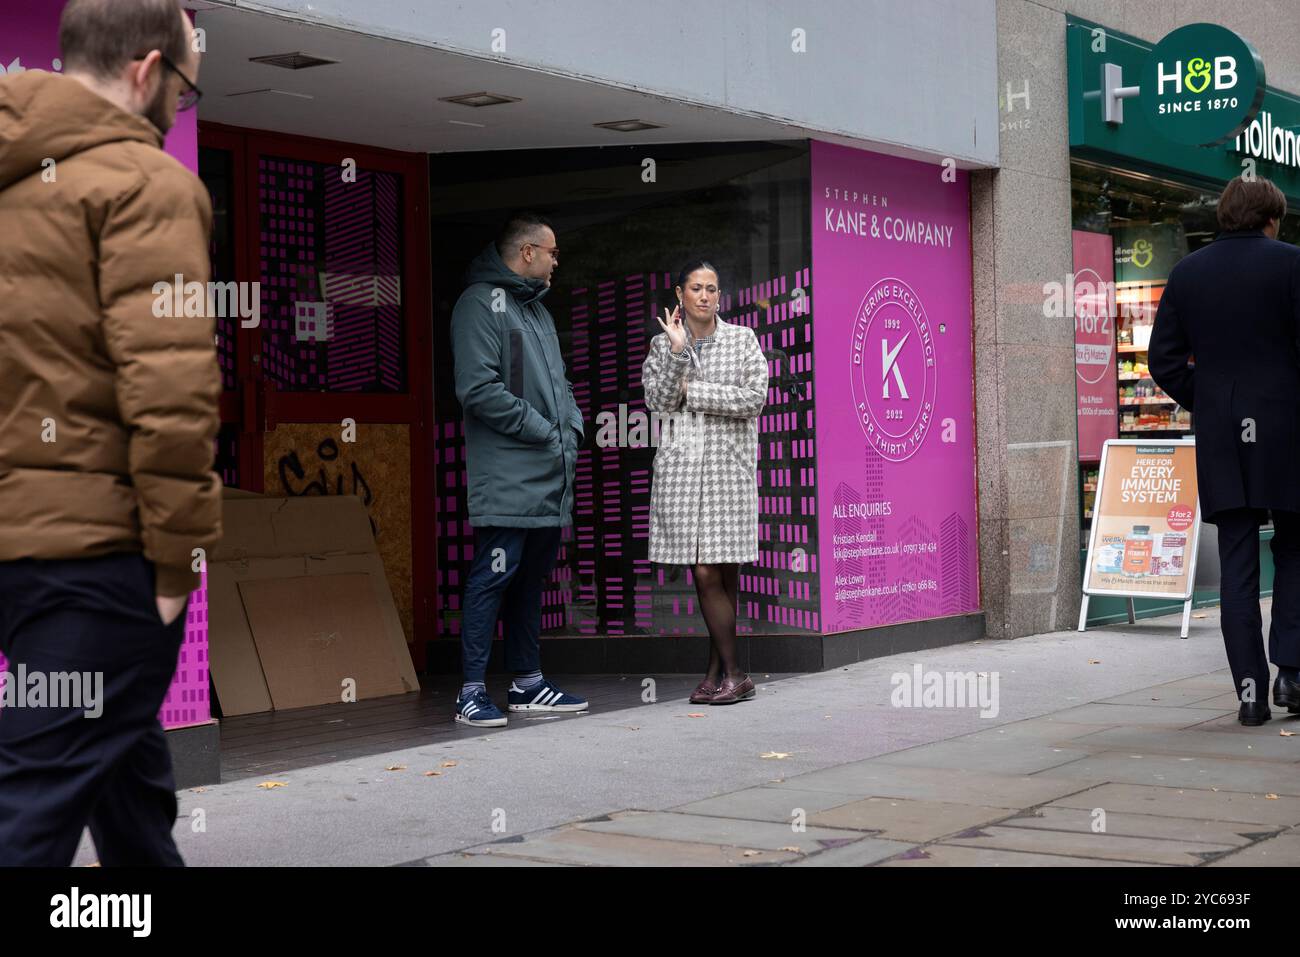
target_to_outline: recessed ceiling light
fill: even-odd
[[[440,101],[473,107],[481,107],[521,101],[519,98],[487,92],[480,92],[439,98]]]
[[[272,55],[267,55],[249,58],[250,62],[258,63],[292,70],[296,70],[336,63],[339,61],[300,52],[294,52]]]
[[[478,128],[486,128],[486,124],[457,120],[447,120],[448,124]]]
[[[632,132],[658,128],[662,128],[661,124],[656,124],[636,119],[595,123],[594,126],[619,132]]]
[[[226,94],[226,98],[231,98],[263,93],[286,96],[311,100],[315,97],[310,94],[267,88],[260,88],[256,89]]]

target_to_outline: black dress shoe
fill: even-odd
[[[1242,702],[1239,709],[1239,723],[1245,726],[1260,726],[1271,719],[1271,712],[1266,702]]]
[[[1276,677],[1273,689],[1273,703],[1280,708],[1285,708],[1291,713],[1300,713],[1300,681],[1289,680],[1280,674]]]

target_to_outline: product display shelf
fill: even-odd
[[[1081,531],[1085,532],[1090,528],[1096,493],[1097,483],[1099,475],[1099,461],[1086,461],[1079,462],[1079,480],[1078,487],[1082,520],[1082,526]]]

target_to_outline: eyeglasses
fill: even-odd
[[[534,243],[523,243],[520,247],[521,251],[525,246],[534,246],[541,250],[550,254],[553,259],[558,260],[559,256],[559,246],[549,247]]]
[[[160,59],[164,67],[177,75],[185,85],[185,89],[179,94],[177,105],[178,111],[186,111],[195,107],[203,95],[201,90],[165,55],[160,53]],[[148,54],[136,55],[132,60],[143,60]]]

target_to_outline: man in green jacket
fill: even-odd
[[[485,691],[485,674],[499,612],[504,601],[506,667],[515,675],[508,693],[508,711],[580,712],[587,709],[587,701],[556,689],[541,673],[539,641],[542,591],[556,561],[561,527],[571,524],[577,452],[583,437],[583,420],[567,378],[553,319],[542,303],[560,255],[552,225],[534,212],[513,214],[497,237],[470,263],[466,288],[453,309],[452,330],[456,391],[464,411],[469,518],[476,531],[473,561],[465,587],[462,623],[463,686],[456,702],[456,721],[474,726],[502,726],[508,721]]]

